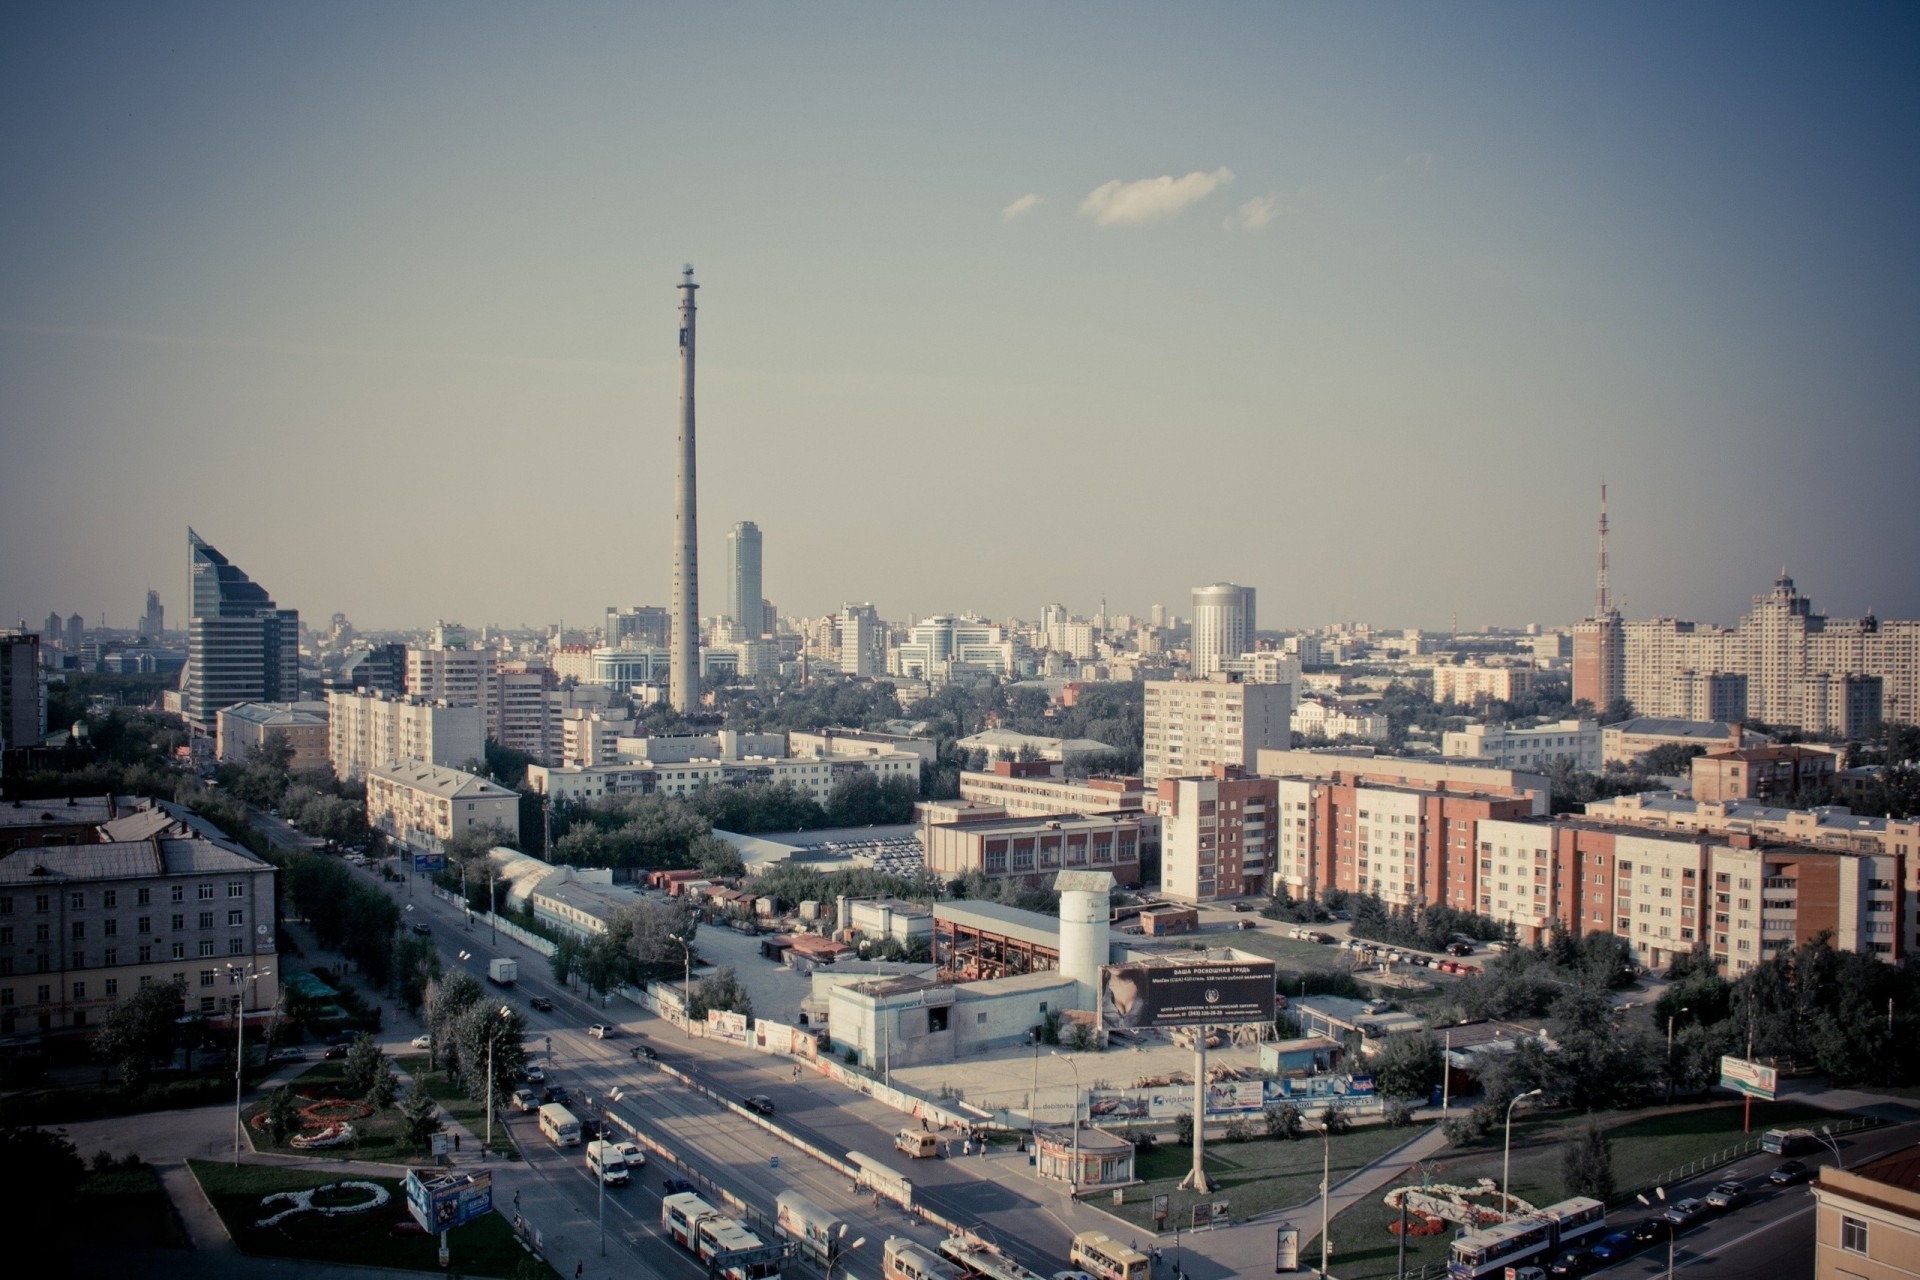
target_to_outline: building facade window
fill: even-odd
[[[1865,1220],[1843,1215],[1841,1219],[1840,1246],[1845,1251],[1865,1255],[1868,1251],[1868,1226]]]

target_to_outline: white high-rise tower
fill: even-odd
[[[1218,583],[1192,590],[1194,615],[1191,639],[1193,675],[1204,677],[1223,669],[1226,661],[1253,649],[1255,629],[1255,589],[1227,583]]]
[[[681,380],[681,414],[675,518],[675,549],[670,647],[669,701],[674,710],[683,713],[693,710],[699,699],[699,659],[697,533],[695,453],[695,290],[692,265],[685,266],[681,289],[679,344]]]

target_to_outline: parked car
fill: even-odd
[[[616,1148],[630,1169],[637,1169],[644,1168],[646,1161],[645,1153],[636,1143],[629,1141],[623,1141],[616,1144]]]
[[[771,1098],[763,1094],[757,1094],[744,1097],[741,1104],[747,1109],[762,1116],[772,1116],[775,1112],[775,1104]]]
[[[1589,1248],[1589,1254],[1598,1263],[1609,1263],[1624,1258],[1635,1250],[1637,1243],[1631,1231],[1617,1231],[1609,1234]]]
[[[276,1063],[297,1062],[303,1062],[307,1060],[307,1054],[305,1050],[298,1048],[291,1047],[274,1050],[269,1056],[268,1061]]]
[[[695,1184],[689,1180],[676,1176],[668,1175],[662,1179],[662,1190],[664,1195],[668,1195],[697,1190]]]
[[[1788,1186],[1811,1180],[1814,1172],[1803,1162],[1796,1160],[1788,1160],[1774,1168],[1767,1176],[1770,1183],[1779,1186]]]
[[[430,1049],[432,1045],[431,1039],[426,1033],[413,1038],[410,1042],[411,1047],[417,1049]]]
[[[337,1060],[347,1058],[351,1046],[344,1044],[331,1044],[324,1049],[322,1056],[324,1060]]]
[[[1592,1261],[1585,1249],[1566,1250],[1556,1256],[1549,1264],[1546,1269],[1550,1276],[1563,1277],[1578,1277],[1586,1274],[1592,1267]]]
[[[555,1006],[551,999],[544,997],[532,997],[529,1002],[531,1009],[543,1012],[552,1012]]]
[[[1707,1204],[1711,1209],[1728,1210],[1744,1205],[1751,1197],[1744,1183],[1736,1180],[1727,1180],[1715,1185],[1705,1198]]]
[[[515,1089],[511,1099],[515,1109],[521,1112],[530,1112],[538,1109],[540,1103],[536,1094],[532,1089],[524,1086]]]
[[[1677,1228],[1684,1228],[1698,1221],[1706,1215],[1709,1207],[1701,1199],[1690,1197],[1678,1201],[1668,1207],[1665,1213],[1667,1220]]]
[[[590,1026],[588,1034],[594,1038],[605,1039],[612,1033],[612,1029],[608,1024],[596,1023]]]
[[[1665,1240],[1672,1234],[1673,1224],[1663,1216],[1642,1219],[1633,1224],[1629,1231],[1635,1243],[1642,1244]]]
[[[1463,942],[1453,942],[1446,949],[1449,954],[1457,957],[1471,955],[1474,949],[1470,944]]]
[[[525,1079],[536,1084],[545,1082],[546,1076],[544,1069],[537,1065],[529,1064],[524,1067],[522,1073]]]

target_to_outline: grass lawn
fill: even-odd
[[[186,1248],[188,1243],[158,1173],[147,1164],[88,1173],[78,1186],[80,1220],[88,1223],[89,1242],[117,1247],[160,1248]]]
[[[314,1189],[341,1180],[335,1175],[256,1165],[233,1165],[194,1160],[189,1166],[239,1248],[248,1254],[292,1257],[312,1261],[431,1271],[438,1271],[438,1238],[419,1229],[408,1212],[401,1180],[390,1178],[352,1179],[376,1183],[388,1192],[388,1203],[367,1212],[326,1217],[308,1212],[261,1229],[256,1222],[286,1207],[283,1203],[265,1209],[262,1199],[277,1192]],[[496,1211],[452,1231],[449,1238],[453,1269],[465,1275],[513,1278],[532,1257],[517,1241],[506,1218]],[[560,1280],[552,1269],[537,1263],[541,1280]]]
[[[1834,1115],[1792,1103],[1755,1104],[1753,1134],[1742,1133],[1742,1105],[1736,1101],[1655,1111],[1600,1113],[1596,1116],[1610,1138],[1616,1187],[1623,1196],[1645,1187],[1677,1167],[1762,1134],[1767,1129]],[[1555,1114],[1530,1118],[1517,1112],[1513,1129],[1512,1194],[1539,1206],[1567,1198],[1560,1165],[1563,1140],[1584,1126],[1586,1117]],[[1388,1228],[1399,1216],[1381,1200],[1384,1189],[1336,1217],[1331,1227],[1334,1269],[1345,1280],[1394,1275],[1399,1243]],[[1496,1129],[1489,1144],[1469,1149],[1448,1148],[1437,1155],[1434,1181],[1469,1185],[1482,1177],[1498,1182],[1501,1174],[1501,1131]],[[1408,1238],[1408,1268],[1415,1273],[1422,1264],[1444,1262],[1453,1234],[1451,1229],[1441,1236]],[[1627,1208],[1616,1201],[1611,1211],[1616,1220],[1629,1221],[1643,1214],[1629,1198]],[[1301,1224],[1303,1237],[1317,1231],[1317,1222]],[[1305,1250],[1318,1262],[1318,1243]]]
[[[1207,1142],[1205,1164],[1217,1190],[1205,1197],[1177,1187],[1191,1169],[1191,1147],[1163,1143],[1138,1152],[1136,1169],[1144,1184],[1125,1188],[1125,1200],[1119,1207],[1101,1203],[1103,1209],[1151,1231],[1153,1226],[1152,1198],[1163,1192],[1172,1197],[1167,1230],[1190,1223],[1193,1204],[1222,1199],[1230,1201],[1232,1217],[1243,1217],[1299,1203],[1317,1195],[1323,1166],[1323,1141],[1315,1134],[1288,1141],[1262,1137],[1243,1143]],[[1377,1125],[1357,1128],[1335,1136],[1331,1145],[1332,1180],[1336,1181],[1419,1135],[1421,1126],[1395,1128]]]
[[[401,1057],[398,1064],[411,1079],[422,1082],[430,1095],[441,1104],[442,1108],[480,1141],[484,1141],[487,1126],[485,1104],[471,1098],[441,1070],[429,1071],[426,1055]],[[496,1104],[494,1112],[493,1139],[489,1149],[512,1159],[519,1159],[519,1152],[507,1130],[505,1119],[509,1109],[508,1104]]]
[[[415,1158],[426,1158],[429,1152],[407,1142],[403,1120],[396,1105],[369,1117],[350,1118],[355,1130],[355,1140],[344,1146],[305,1151],[288,1143],[275,1143],[265,1130],[254,1126],[253,1117],[267,1110],[268,1100],[263,1098],[245,1108],[248,1136],[256,1150],[321,1159],[353,1159],[389,1163],[404,1163]],[[344,1077],[344,1064],[336,1061],[318,1063],[291,1082],[294,1089],[310,1099],[327,1096],[330,1086],[338,1085]]]

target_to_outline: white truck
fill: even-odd
[[[511,986],[516,982],[518,974],[517,961],[511,958],[496,958],[489,961],[488,968],[489,980],[499,986]]]

